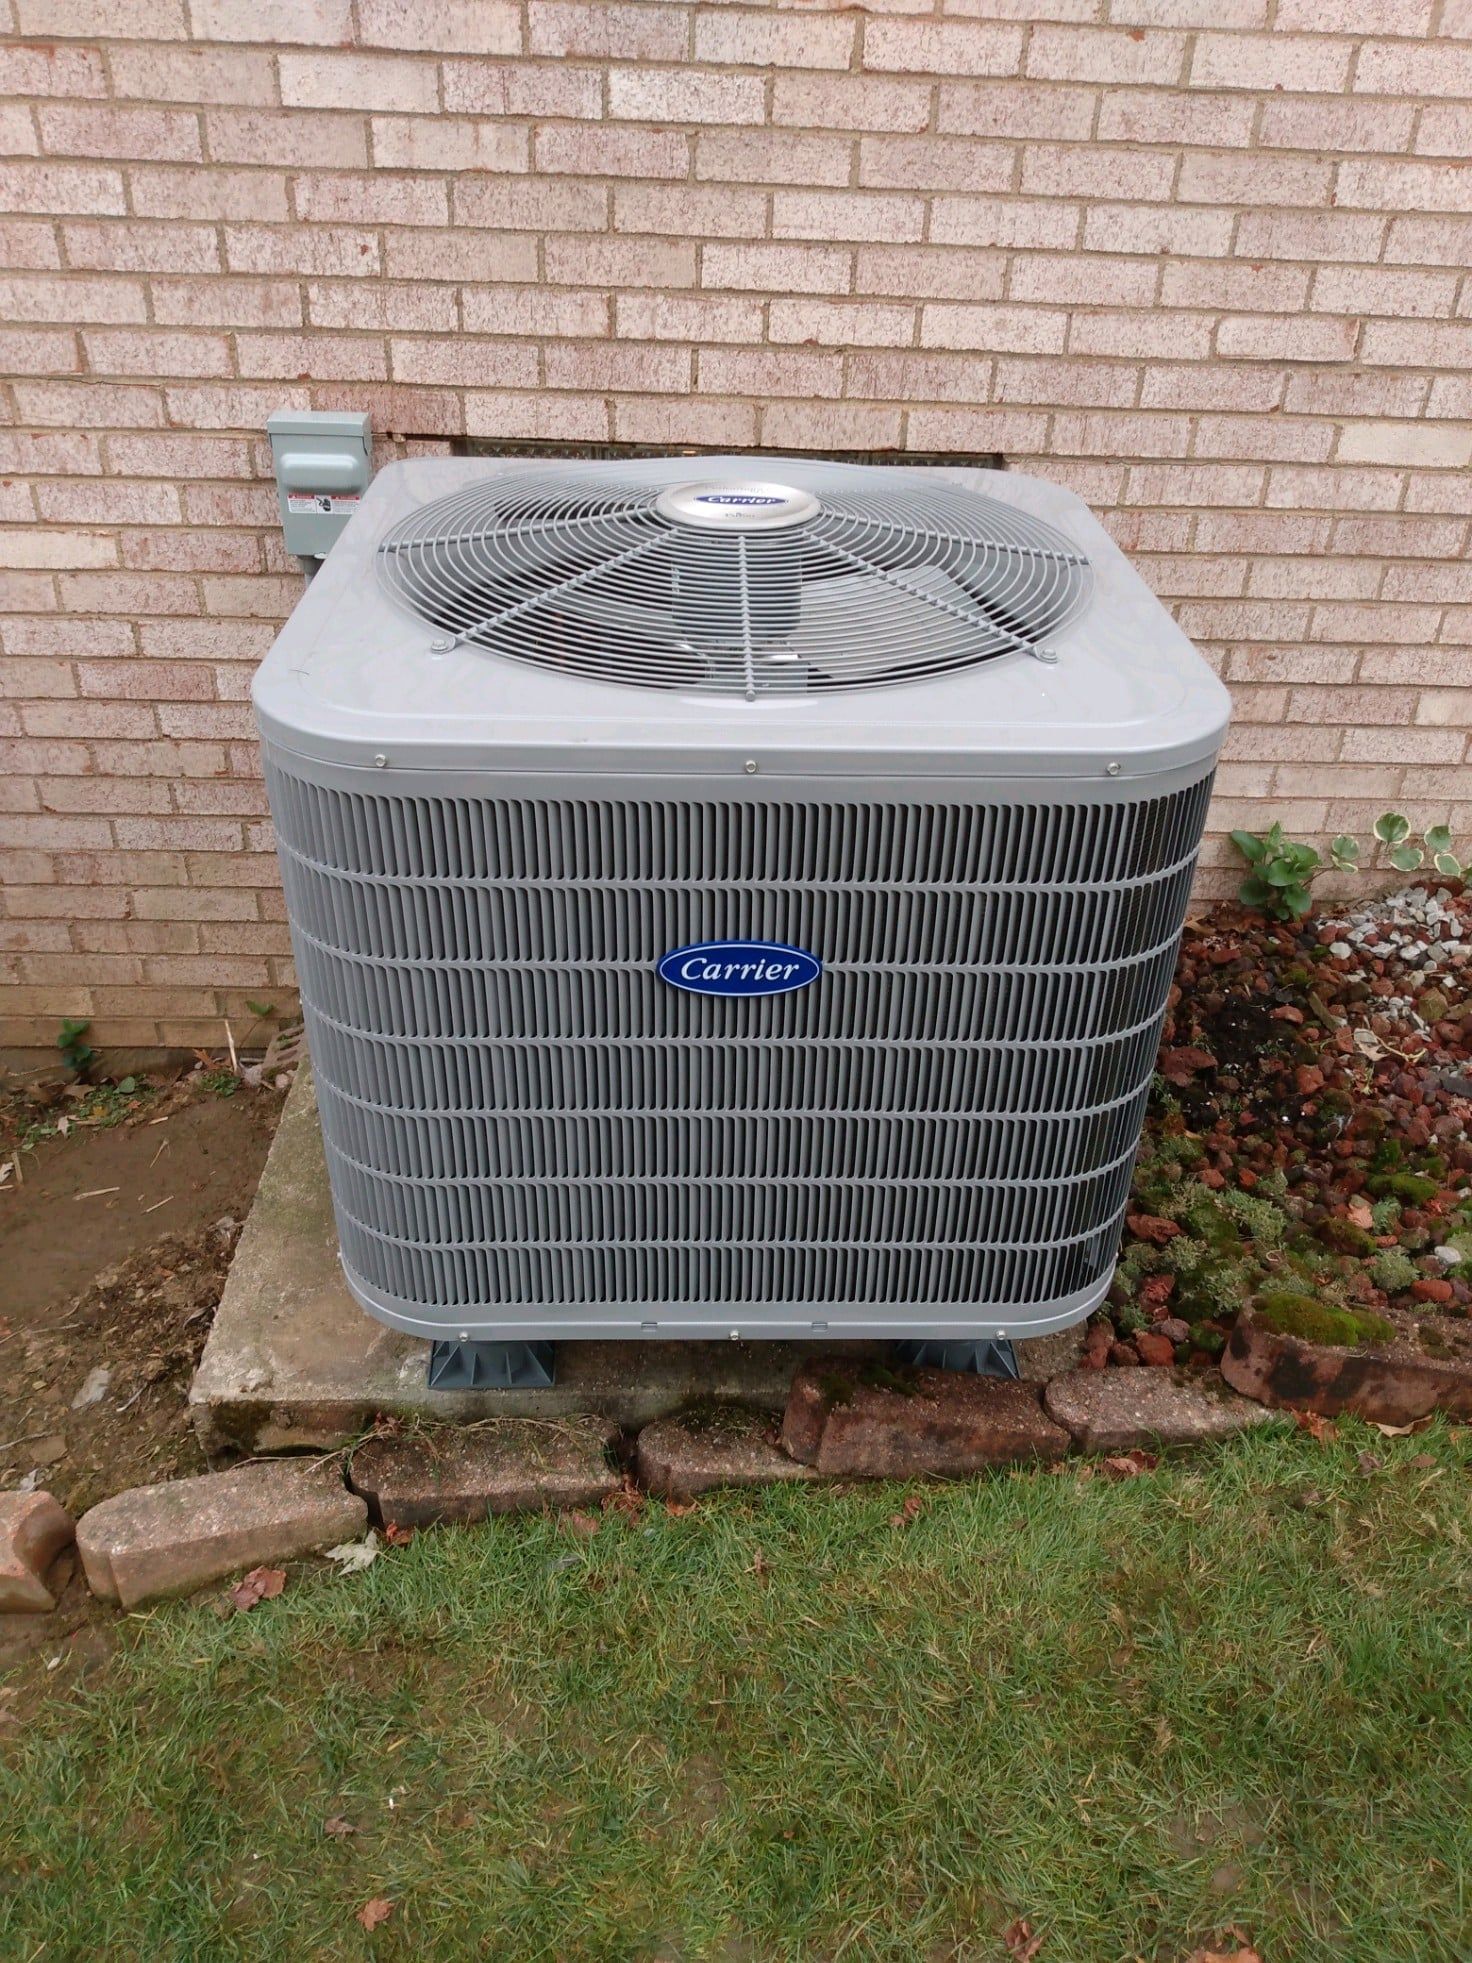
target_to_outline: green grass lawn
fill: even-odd
[[[37,1701],[0,1734],[0,1949],[3,1958],[507,1958],[1006,1958],[1005,1930],[1022,1916],[1043,1939],[1037,1963],[1177,1962],[1237,1925],[1266,1958],[1421,1963],[1472,1956],[1471,1467],[1467,1432],[1391,1440],[1350,1423],[1327,1445],[1278,1429],[1130,1480],[1024,1471],[963,1485],[726,1495],[674,1516],[656,1504],[584,1538],[567,1522],[534,1517],[421,1535],[358,1577],[299,1571],[281,1598],[226,1621],[196,1602],[132,1618],[122,1653],[90,1690]],[[392,1899],[394,1916],[369,1937],[354,1915],[372,1897]],[[923,1502],[907,1525],[894,1522],[908,1491]],[[340,1839],[322,1831],[333,1815],[359,1829]]]

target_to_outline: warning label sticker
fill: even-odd
[[[287,496],[287,508],[290,513],[317,513],[327,515],[353,512],[360,502],[360,494],[356,492],[335,494],[288,491]]]

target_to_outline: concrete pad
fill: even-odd
[[[729,1402],[774,1412],[783,1410],[795,1372],[820,1346],[810,1343],[563,1342],[557,1347],[557,1382],[551,1389],[432,1391],[425,1384],[429,1343],[380,1325],[354,1301],[342,1276],[311,1072],[305,1064],[291,1089],[190,1395],[192,1418],[212,1464],[249,1454],[335,1447],[356,1437],[379,1415],[465,1423],[493,1417],[557,1418],[592,1413],[630,1431],[696,1403]],[[1023,1375],[1035,1380],[1073,1362],[1079,1335],[1070,1331],[1017,1346]],[[882,1342],[826,1345],[824,1356],[886,1355]]]
[[[697,1402],[729,1401],[775,1412],[783,1408],[793,1376],[815,1345],[795,1343],[563,1342],[557,1346],[557,1383],[550,1389],[431,1391],[426,1382],[428,1343],[380,1325],[354,1301],[341,1272],[311,1070],[303,1066],[289,1095],[190,1395],[191,1413],[206,1454],[213,1463],[244,1454],[337,1446],[360,1434],[378,1415],[456,1422],[502,1417],[558,1418],[592,1412],[629,1431]],[[833,1345],[848,1356],[884,1352],[883,1344]]]

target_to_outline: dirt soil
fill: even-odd
[[[54,1306],[87,1287],[97,1275],[165,1236],[190,1235],[228,1214],[240,1218],[254,1190],[281,1104],[279,1093],[241,1090],[231,1097],[191,1088],[187,1078],[169,1092],[139,1096],[136,1113],[110,1128],[91,1128],[83,1118],[63,1137],[46,1138],[21,1157],[24,1185],[0,1188],[0,1312],[15,1326],[46,1327]]]
[[[135,1095],[106,1091],[38,1108],[30,1090],[13,1091],[5,1103],[12,1171],[0,1190],[0,1490],[34,1473],[74,1513],[127,1486],[203,1468],[186,1414],[186,1393],[217,1303],[236,1238],[250,1204],[283,1101],[276,1089],[220,1094],[221,1074],[195,1073],[171,1085],[138,1079]],[[58,1118],[69,1123],[66,1136],[55,1135]]]
[[[134,1093],[23,1082],[0,1088],[0,1160],[13,1168],[0,1189],[0,1491],[33,1479],[76,1515],[114,1491],[206,1470],[187,1412],[187,1394],[282,1106],[281,1090],[233,1088],[225,1072],[200,1070],[174,1080],[138,1078]],[[84,1678],[111,1653],[117,1639],[117,1616],[88,1592],[74,1549],[65,1551],[47,1576],[59,1605],[53,1614],[0,1616],[0,1674],[30,1657],[35,1689],[59,1690]]]

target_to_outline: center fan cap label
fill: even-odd
[[[660,517],[677,526],[715,533],[768,532],[808,522],[819,514],[822,506],[813,493],[779,481],[760,480],[732,481],[709,480],[670,485],[655,499],[654,508]]]
[[[809,985],[822,974],[822,962],[810,952],[782,943],[733,940],[688,945],[666,953],[656,966],[662,980],[687,992],[718,996],[741,997],[780,994]]]

